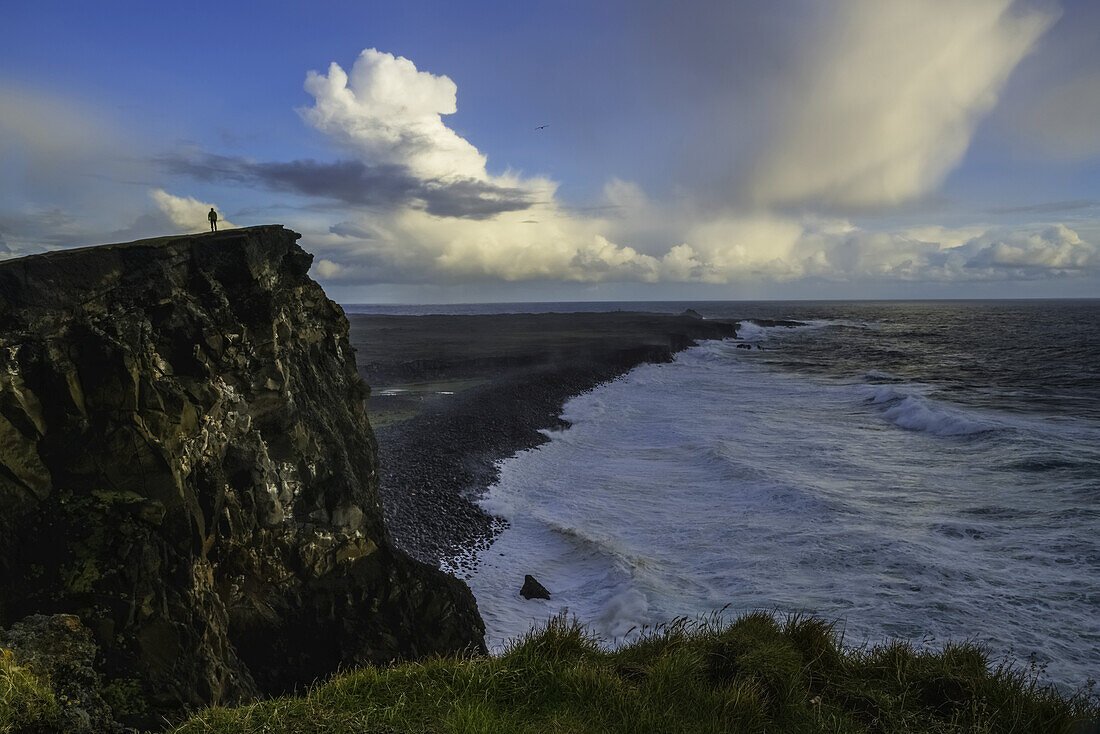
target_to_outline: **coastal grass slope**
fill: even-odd
[[[47,679],[15,660],[12,651],[0,648],[0,734],[7,734],[29,730],[37,730],[41,727],[53,725],[59,718],[60,708],[55,694]]]
[[[175,734],[290,732],[365,732],[383,734],[422,732],[620,732],[624,734],[688,732],[828,732],[860,734],[875,732],[1044,732],[1092,732],[1100,716],[1096,698],[1087,690],[1069,696],[1039,682],[1035,671],[991,662],[982,647],[968,643],[951,644],[938,651],[920,650],[902,641],[857,648],[845,646],[833,625],[817,618],[750,613],[728,623],[715,617],[697,621],[681,620],[649,631],[630,644],[608,652],[580,625],[561,616],[515,641],[502,655],[440,658],[386,668],[372,667],[348,671],[297,696],[282,697],[239,708],[209,708],[174,730]]]

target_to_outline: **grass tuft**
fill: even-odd
[[[25,731],[35,731],[55,725],[60,711],[55,695],[48,682],[27,668],[18,664],[10,650],[0,649],[0,734]]]

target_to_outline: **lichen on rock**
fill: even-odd
[[[6,650],[16,663],[23,666],[47,686],[54,700],[54,710],[47,720],[33,721],[36,728],[51,724],[61,731],[73,734],[87,734],[124,731],[114,719],[113,711],[101,694],[102,679],[94,664],[97,654],[97,648],[89,632],[74,615],[58,614],[54,615],[31,615],[15,624],[8,630],[0,630],[0,649]],[[27,726],[33,722],[21,722]]]

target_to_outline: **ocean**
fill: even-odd
[[[1100,301],[694,302],[370,307],[371,312],[412,313],[627,310],[677,312],[689,307],[713,319],[795,319],[806,324],[795,328],[743,324],[740,341],[706,342],[681,353],[669,364],[647,365],[566,403],[563,415],[573,426],[549,433],[549,442],[501,462],[500,479],[481,500],[484,507],[509,523],[467,580],[478,601],[492,649],[564,608],[613,645],[656,623],[723,610],[729,615],[755,609],[814,613],[837,621],[850,645],[902,637],[932,647],[950,640],[973,639],[1062,686],[1077,687],[1100,675]],[[532,574],[551,591],[552,600],[523,600],[517,593],[525,574]]]

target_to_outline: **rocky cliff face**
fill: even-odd
[[[240,699],[309,683],[339,666],[481,647],[483,628],[467,586],[394,550],[382,520],[374,439],[363,408],[365,389],[357,375],[344,314],[306,274],[313,258],[296,244],[299,235],[275,225],[65,251],[0,263],[0,626],[37,613],[73,613],[95,634],[107,679],[138,686],[153,711]]]

